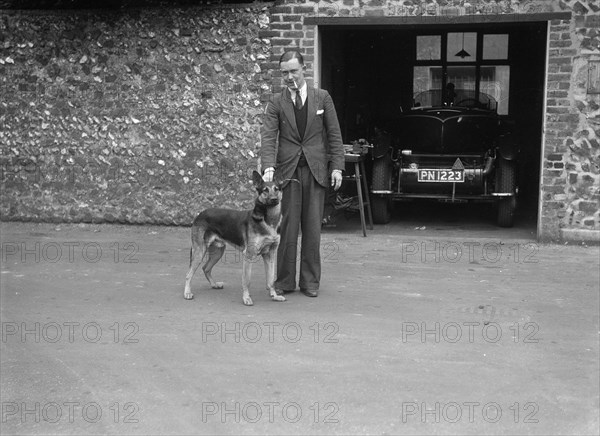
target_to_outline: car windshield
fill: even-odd
[[[496,111],[497,109],[497,101],[489,95],[481,92],[477,94],[475,90],[455,89],[436,89],[420,92],[414,95],[414,107],[426,107],[449,106],[453,106],[482,109]]]

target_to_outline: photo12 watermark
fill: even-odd
[[[201,414],[203,423],[215,422],[224,424],[231,423],[246,423],[250,424],[261,423],[284,423],[293,424],[297,423],[310,424],[340,424],[340,408],[337,402],[314,402],[309,404],[293,401],[282,402],[268,401],[264,402],[254,401],[246,402],[203,402]]]
[[[507,327],[503,327],[500,323],[492,321],[430,322],[420,322],[408,321],[401,324],[401,337],[403,343],[418,341],[422,343],[495,343],[506,341],[515,343],[536,344],[541,340],[537,335],[541,329],[536,322],[527,322],[523,323],[513,322]]]
[[[255,322],[217,322],[207,321],[201,323],[202,337],[202,343],[214,342],[227,343],[291,343],[295,344],[304,341],[327,344],[335,344],[339,343],[338,335],[340,328],[336,322],[315,322],[311,324],[303,324],[296,322],[279,322],[275,321]]]
[[[401,263],[417,262],[424,263],[458,263],[462,261],[470,263],[479,263],[492,264],[502,262],[508,262],[522,264],[531,264],[540,263],[537,255],[539,251],[539,245],[535,243],[517,243],[487,242],[483,243],[475,241],[457,242],[424,241],[402,242],[400,245]]]
[[[2,343],[83,343],[95,344],[104,339],[109,342],[125,344],[134,344],[139,342],[137,335],[140,330],[139,325],[135,322],[115,322],[103,324],[94,321],[88,322],[71,321],[63,322],[20,322],[9,321],[1,323]]]
[[[1,404],[1,420],[3,424],[16,422],[22,425],[36,423],[34,424],[47,423],[52,424],[85,422],[91,424],[112,422],[113,423],[132,424],[139,423],[141,407],[138,402],[109,402],[103,405],[97,402],[61,401],[42,402],[4,401]]]
[[[0,254],[2,263],[12,262],[17,263],[74,263],[78,262],[95,263],[102,261],[117,263],[139,263],[139,245],[135,242],[118,242],[102,243],[94,241],[85,242],[81,241],[54,242],[28,241],[7,241],[0,244]]]
[[[539,409],[538,403],[530,401],[512,403],[503,405],[494,401],[454,401],[427,403],[427,402],[408,401],[401,404],[401,420],[402,424],[419,422],[423,424],[455,423],[516,423],[535,424],[539,423],[538,413]]]

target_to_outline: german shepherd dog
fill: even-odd
[[[190,268],[186,276],[184,298],[189,300],[193,298],[191,290],[191,280],[196,270],[208,254],[208,259],[202,268],[207,279],[213,289],[223,289],[223,283],[215,281],[210,272],[224,253],[227,243],[242,251],[243,272],[242,277],[242,298],[245,305],[254,305],[249,292],[252,263],[261,255],[264,261],[266,277],[266,287],[273,301],[285,301],[284,295],[278,295],[274,287],[277,253],[280,237],[282,186],[280,182],[264,182],[260,174],[254,170],[252,178],[253,184],[258,193],[253,210],[241,211],[222,208],[209,208],[200,213],[193,222],[191,235],[192,243],[190,255]]]

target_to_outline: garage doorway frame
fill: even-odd
[[[425,16],[417,17],[409,16],[387,17],[308,17],[304,18],[304,24],[314,26],[314,43],[313,82],[315,87],[319,89],[322,78],[321,71],[322,37],[321,32],[324,27],[336,26],[343,27],[367,27],[376,28],[380,27],[407,28],[439,26],[473,24],[515,24],[547,22],[545,69],[543,87],[544,97],[542,107],[542,126],[539,162],[538,199],[537,211],[536,236],[537,240],[543,240],[543,194],[542,190],[543,184],[544,157],[546,153],[546,144],[548,93],[548,83],[550,58],[550,46],[551,22],[555,20],[572,21],[572,12],[549,12],[547,13],[488,15],[440,16]]]

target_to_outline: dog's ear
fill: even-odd
[[[260,189],[263,187],[264,183],[264,181],[260,173],[255,170],[254,169],[252,176],[252,180],[255,187],[255,188]]]

